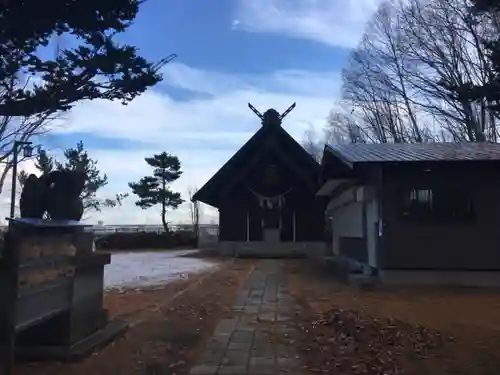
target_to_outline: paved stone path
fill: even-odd
[[[233,307],[233,317],[220,321],[211,340],[206,345],[204,354],[200,363],[191,369],[190,375],[276,375],[280,374],[301,375],[296,354],[289,345],[285,346],[277,342],[270,342],[269,337],[278,337],[285,338],[294,332],[290,324],[294,314],[294,302],[286,287],[278,260],[260,260],[239,292]]]

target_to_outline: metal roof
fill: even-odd
[[[335,145],[327,145],[325,149],[340,158],[349,163],[362,163],[377,162],[381,163],[390,162],[407,162],[430,161],[486,161],[496,160],[500,161],[500,144],[496,143],[482,142],[464,142],[462,143],[432,143],[410,144],[402,143],[370,144],[358,143]]]

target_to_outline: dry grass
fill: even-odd
[[[111,319],[117,317],[130,323],[141,320],[141,316],[149,312],[167,304],[180,293],[194,286],[205,278],[211,271],[185,275],[187,276],[181,279],[170,282],[160,287],[145,288],[132,290],[128,289],[107,291],[104,296],[104,307],[106,308]],[[220,261],[213,261],[212,264],[220,264]]]
[[[284,266],[287,268],[289,285],[293,294],[303,304],[302,318],[312,319],[333,308],[346,309],[380,319],[396,319],[414,326],[421,326],[438,331],[444,336],[450,336],[455,338],[428,359],[420,360],[418,373],[427,374],[466,374],[475,375],[498,374],[500,367],[500,291],[480,289],[450,289],[410,288],[387,290],[363,290],[337,282],[332,278],[319,277],[317,272],[313,272],[309,266],[295,262],[289,262]]]
[[[39,363],[18,365],[15,372],[19,375],[61,375],[65,374],[86,375],[129,375],[133,374],[152,375],[178,375],[187,374],[190,368],[200,354],[200,349],[203,343],[212,333],[218,321],[229,314],[232,301],[241,283],[245,278],[253,265],[251,261],[225,262],[217,271],[203,279],[203,275],[198,275],[176,283],[168,284],[164,289],[146,292],[113,293],[106,295],[106,304],[112,316],[119,316],[134,324],[124,337],[79,363]]]

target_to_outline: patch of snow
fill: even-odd
[[[133,252],[111,254],[111,264],[105,266],[104,277],[104,289],[115,289],[130,288],[134,289],[147,288],[163,285],[171,281],[184,278],[189,274],[204,271],[217,266],[216,264],[201,259],[181,257],[188,254],[197,252],[197,250],[181,250],[177,251]]]

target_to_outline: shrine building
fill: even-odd
[[[320,164],[280,126],[284,117],[295,107],[295,103],[282,114],[271,108],[262,114],[249,104],[250,109],[262,120],[262,126],[215,174],[193,197],[193,201],[199,201],[219,209],[219,235],[218,248],[222,254],[241,256],[304,256],[321,253],[325,247],[324,237],[325,221],[325,204],[321,197],[315,197],[319,187]]]

